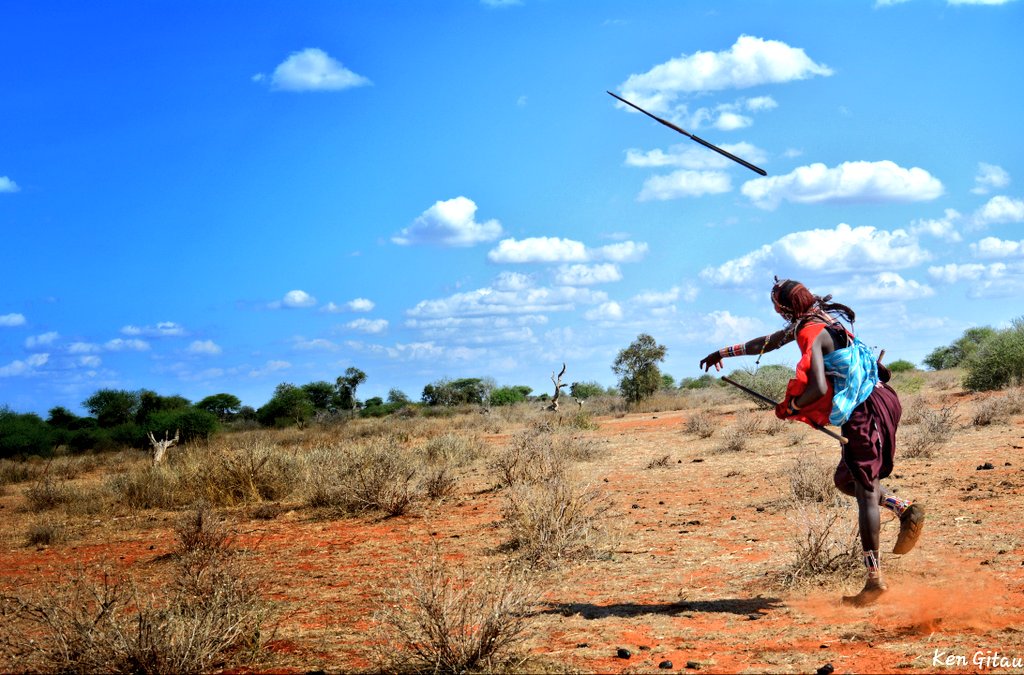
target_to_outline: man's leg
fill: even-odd
[[[879,481],[876,477],[869,488],[856,480],[853,485],[858,505],[858,520],[863,553],[863,558],[867,574],[867,580],[861,592],[854,596],[843,596],[843,603],[858,606],[872,605],[887,588],[882,578],[880,560],[879,540],[880,520],[879,506],[882,490]]]

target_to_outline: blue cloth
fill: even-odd
[[[870,349],[858,339],[854,338],[850,346],[836,350],[822,357],[826,374],[832,377],[834,390],[832,411],[829,420],[831,424],[838,426],[845,424],[855,408],[869,397],[878,381],[877,361]]]

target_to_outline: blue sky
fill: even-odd
[[[669,347],[663,370],[678,378],[699,375],[697,362],[706,352],[780,327],[767,298],[773,275],[793,278],[858,310],[858,335],[890,357],[916,361],[975,325],[1002,326],[1024,313],[1024,134],[1021,130],[1024,2],[838,2],[704,1],[166,2],[8,2],[0,16],[0,230],[3,234],[0,307],[0,405],[41,414],[59,404],[81,412],[81,402],[99,388],[148,389],[193,399],[227,391],[258,408],[278,384],[333,380],[351,365],[368,373],[359,396],[385,395],[393,386],[418,399],[424,385],[441,378],[484,376],[549,392],[551,372],[567,363],[566,381],[615,382],[610,362],[642,331]],[[609,89],[766,169],[763,178],[615,102]],[[790,346],[762,362],[794,363]]]

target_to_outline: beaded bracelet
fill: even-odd
[[[723,357],[730,357],[744,355],[745,353],[745,344],[738,344],[736,345],[726,347],[719,350],[719,354]]]

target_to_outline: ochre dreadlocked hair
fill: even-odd
[[[833,315],[837,314],[851,324],[855,321],[855,312],[846,305],[830,302],[833,296],[827,295],[823,297],[814,295],[800,282],[788,279],[779,279],[775,276],[775,283],[772,289],[771,296],[772,300],[779,305],[787,319],[791,321],[798,321],[802,318],[813,313],[817,310]]]

